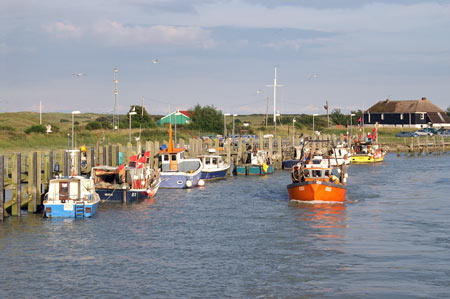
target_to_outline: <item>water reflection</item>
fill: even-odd
[[[298,219],[309,226],[315,232],[314,236],[327,239],[338,238],[343,238],[347,227],[348,227],[347,221],[348,219],[345,205],[341,204],[323,203],[314,204],[310,203],[294,202],[290,202],[289,207],[295,212]]]

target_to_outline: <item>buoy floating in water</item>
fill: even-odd
[[[203,187],[205,185],[205,181],[203,180],[199,180],[198,182],[198,186]]]
[[[192,188],[192,181],[188,180],[187,182],[186,180],[186,187],[190,188],[191,186]]]

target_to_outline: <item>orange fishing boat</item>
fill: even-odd
[[[289,200],[293,200],[307,202],[321,202],[344,203],[346,192],[346,174],[344,165],[342,165],[336,173],[327,160],[319,156],[315,156],[313,159],[301,162],[294,167],[291,174],[292,180],[292,184],[287,185]]]

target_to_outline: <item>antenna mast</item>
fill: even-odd
[[[114,99],[113,118],[113,130],[119,129],[119,124],[118,105],[118,99],[117,101],[118,93],[117,87],[118,85],[118,81],[117,77],[118,73],[118,69],[116,67],[114,70]]]

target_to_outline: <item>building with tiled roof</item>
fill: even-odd
[[[429,101],[427,98],[424,97],[420,100],[392,101],[388,99],[384,101],[380,101],[365,111],[364,112],[364,125],[373,125],[378,124],[381,126],[418,127],[419,128],[428,126],[439,127],[450,127],[450,119],[444,111]]]

